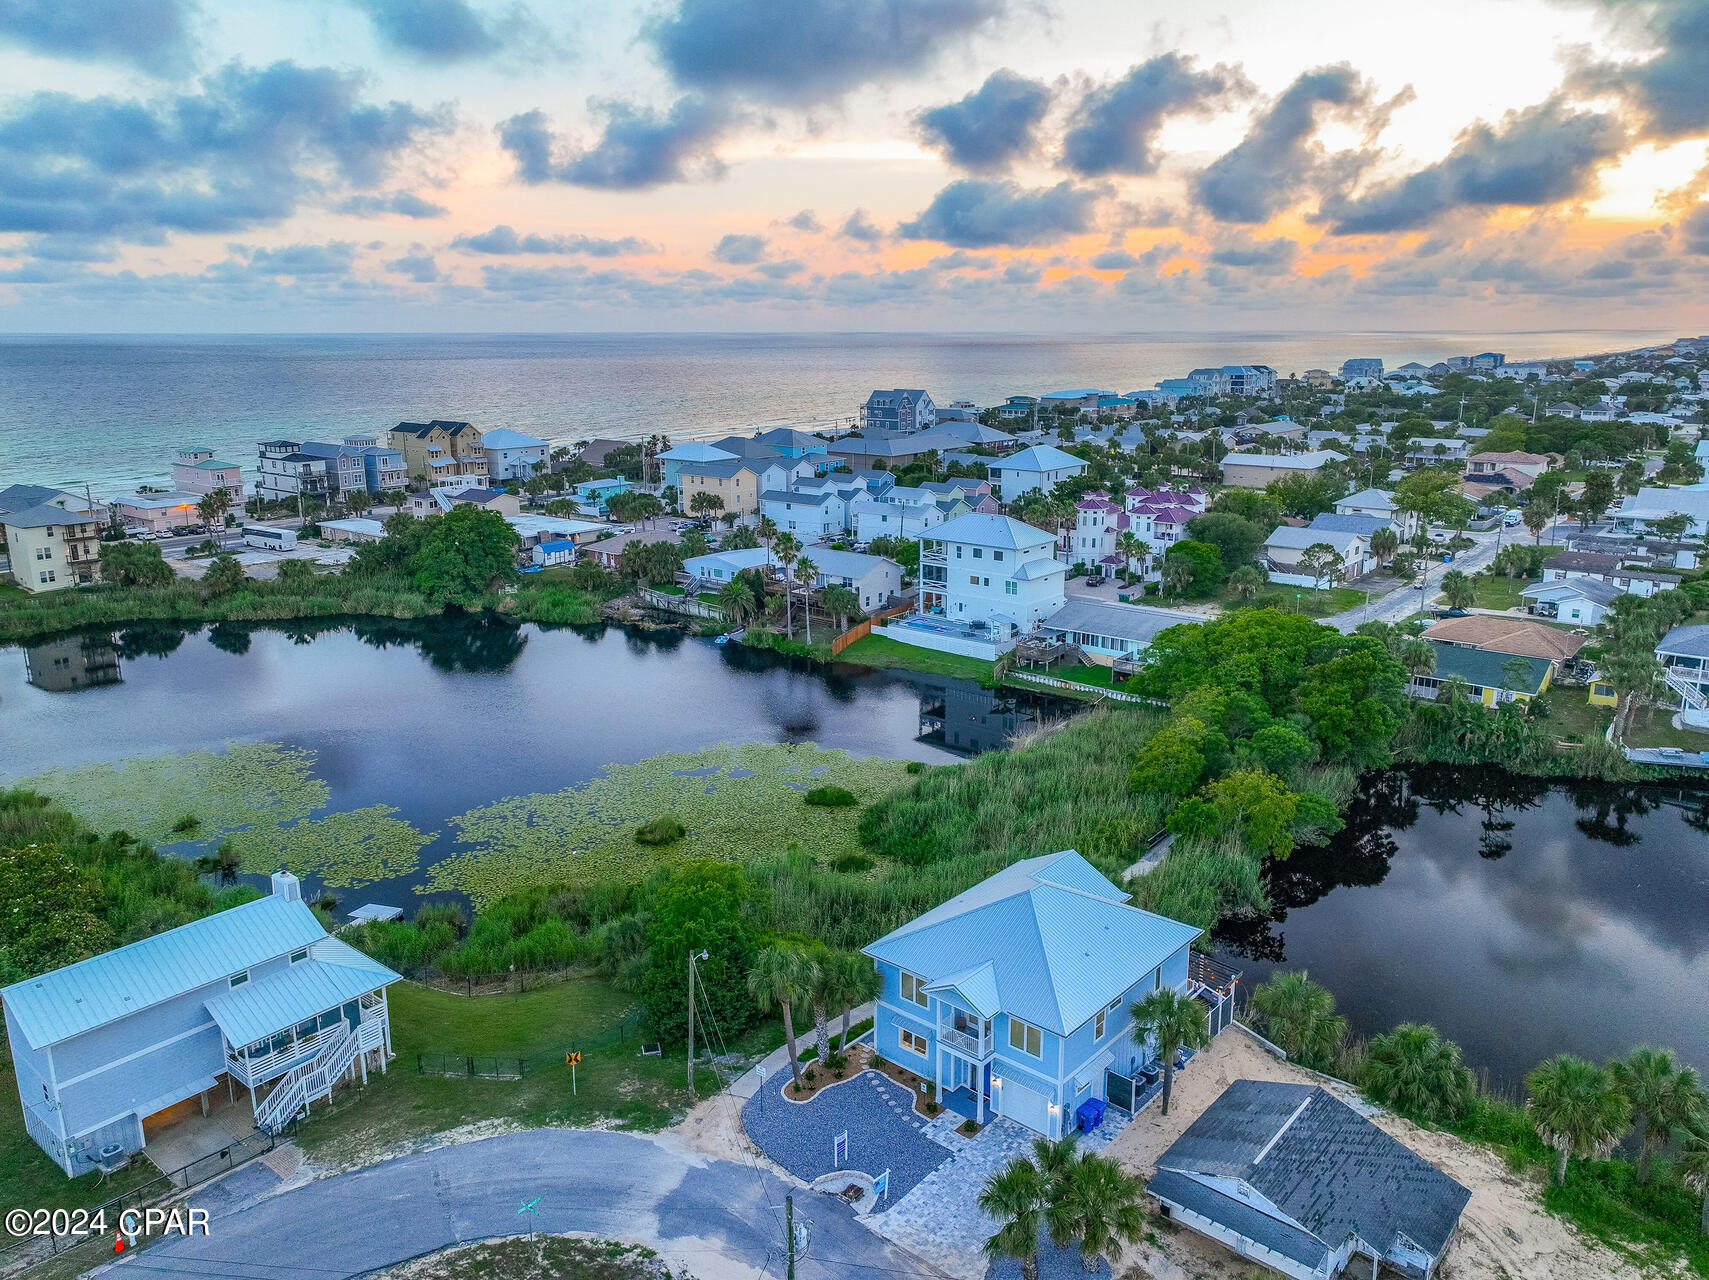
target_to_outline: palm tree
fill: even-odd
[[[1400,545],[1399,533],[1391,526],[1385,525],[1374,532],[1371,538],[1370,546],[1373,553],[1381,563],[1386,563],[1398,552]]]
[[[802,555],[794,567],[794,577],[801,584],[803,592],[803,602],[807,644],[811,646],[811,608],[813,587],[818,575],[818,566],[807,555]]]
[[[1414,676],[1431,674],[1436,668],[1436,651],[1434,645],[1420,637],[1409,637],[1400,641],[1397,647],[1396,656],[1408,673]]]
[[[1162,1115],[1168,1115],[1176,1057],[1181,1049],[1200,1049],[1209,1044],[1208,1011],[1196,1000],[1170,987],[1156,989],[1130,1007],[1134,1038],[1143,1048],[1150,1039],[1164,1066],[1162,1101]]]
[[[1165,583],[1174,594],[1181,595],[1194,579],[1192,563],[1186,556],[1170,557],[1166,555],[1163,561],[1162,576]]]
[[[778,534],[778,527],[769,515],[762,515],[755,527],[757,536],[761,544],[765,546],[769,553]]]
[[[1140,576],[1144,576],[1144,558],[1149,554],[1150,548],[1147,543],[1131,530],[1124,530],[1116,536],[1116,548],[1123,558],[1123,576],[1131,581],[1133,573],[1133,562],[1137,559],[1141,561]]]
[[[1326,1069],[1331,1066],[1346,1034],[1346,1018],[1336,1014],[1334,996],[1328,989],[1310,981],[1306,971],[1276,974],[1253,991],[1251,1001],[1269,1035],[1294,1058],[1318,1069]]]
[[[847,630],[849,617],[860,610],[860,600],[852,590],[838,585],[828,585],[821,594],[821,602],[824,608],[836,618],[839,634]]]
[[[1266,581],[1263,571],[1253,564],[1244,564],[1239,566],[1229,575],[1228,586],[1236,598],[1243,602],[1248,602],[1255,598],[1263,589]]]
[[[1086,1274],[1097,1274],[1100,1257],[1107,1255],[1112,1263],[1119,1261],[1125,1245],[1136,1242],[1147,1230],[1147,1215],[1141,1199],[1140,1183],[1112,1160],[1088,1153],[1068,1162],[1055,1178],[1045,1216],[1053,1242],[1062,1248],[1077,1241]]]
[[[817,968],[812,959],[797,947],[774,943],[760,952],[748,977],[748,987],[762,1012],[769,1012],[774,1003],[780,1007],[784,1023],[794,1087],[798,1092],[801,1084],[792,1009],[809,995],[817,979]]]
[[[1475,1090],[1470,1070],[1462,1064],[1459,1045],[1443,1038],[1434,1026],[1406,1023],[1371,1039],[1362,1085],[1368,1094],[1398,1111],[1433,1121],[1461,1115]]]
[[[1442,597],[1450,608],[1467,608],[1475,601],[1475,588],[1469,576],[1458,569],[1445,571],[1441,583]]]
[[[984,1244],[984,1255],[993,1262],[1012,1257],[1020,1262],[1024,1280],[1038,1280],[1038,1238],[1049,1188],[1045,1178],[1031,1160],[1023,1156],[1012,1161],[1005,1169],[989,1178],[976,1201],[982,1211],[1003,1225]]]
[[[752,603],[750,594],[745,584],[737,579],[731,579],[721,587],[718,594],[718,603],[727,621],[733,626],[739,626],[751,613]]]
[[[1671,1134],[1692,1124],[1705,1109],[1706,1098],[1696,1069],[1680,1065],[1673,1050],[1642,1045],[1631,1050],[1625,1058],[1609,1063],[1610,1074],[1629,1102],[1641,1143],[1636,1172],[1639,1182],[1648,1182],[1654,1154],[1665,1148]]]
[[[1700,1219],[1700,1233],[1709,1237],[1709,1122],[1700,1116],[1696,1124],[1678,1135],[1679,1153],[1675,1168],[1687,1188],[1704,1197]]]
[[[801,542],[792,534],[784,531],[776,536],[771,553],[782,567],[780,577],[784,586],[784,604],[786,616],[786,634],[793,639],[792,612],[792,585],[793,567],[801,553]]]
[[[820,964],[828,973],[829,988],[827,994],[833,1008],[840,1007],[842,1021],[837,1053],[847,1052],[853,1008],[881,995],[882,981],[873,962],[857,952],[833,952]]]
[[[1630,1105],[1609,1072],[1573,1054],[1558,1054],[1533,1069],[1524,1080],[1530,1096],[1527,1104],[1538,1136],[1558,1153],[1554,1176],[1557,1184],[1564,1183],[1570,1156],[1607,1156],[1630,1126]]]

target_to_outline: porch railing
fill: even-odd
[[[993,1052],[994,1044],[992,1035],[988,1033],[981,1035],[958,1029],[953,1022],[945,1021],[939,1025],[939,1040],[947,1046],[980,1058],[988,1056]]]
[[[350,1066],[359,1051],[358,1035],[342,1023],[343,1034],[314,1058],[301,1064],[283,1077],[271,1093],[255,1109],[255,1123],[264,1132],[275,1133],[294,1118],[308,1103],[329,1093],[334,1083]]]
[[[314,1058],[330,1043],[340,1038],[349,1028],[341,1016],[340,1021],[299,1040],[295,1040],[278,1050],[247,1057],[239,1050],[229,1050],[227,1054],[229,1073],[241,1083],[252,1086],[259,1085]]]

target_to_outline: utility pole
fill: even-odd
[[[688,1063],[687,1067],[688,1087],[691,1097],[695,1097],[694,1066],[695,1061],[694,1034],[696,960],[708,958],[708,954],[704,949],[697,953],[691,952],[689,958],[688,1045]]]
[[[786,1195],[786,1229],[787,1271],[786,1280],[795,1280],[796,1247],[793,1206],[793,1195]]]

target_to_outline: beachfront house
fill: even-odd
[[[1154,1056],[1134,1035],[1128,1007],[1159,987],[1196,991],[1189,977],[1189,949],[1201,929],[1138,909],[1076,851],[1068,850],[1017,862],[863,948],[874,961],[883,986],[875,1008],[875,1046],[881,1055],[932,1082],[943,1105],[978,1122],[999,1114],[1049,1138],[1073,1130],[1077,1108],[1090,1098],[1132,1107],[1135,1082]]]
[[[1241,1256],[1296,1280],[1330,1280],[1357,1258],[1370,1260],[1372,1277],[1385,1267],[1412,1280],[1429,1280],[1439,1265],[1472,1193],[1318,1085],[1241,1079],[1233,1082],[1156,1161],[1156,1173],[1146,1188],[1168,1219],[1219,1242]]]
[[[69,1176],[121,1167],[169,1125],[197,1118],[246,1094],[256,1126],[275,1131],[348,1076],[384,1068],[392,1050],[385,988],[400,976],[327,933],[302,899],[295,875],[275,873],[270,895],[21,982],[0,991],[26,1131]]]
[[[488,460],[483,448],[482,433],[466,421],[433,420],[426,423],[401,422],[389,432],[389,445],[403,455],[405,472],[411,482],[433,484],[465,482],[484,483],[488,478]]]
[[[244,488],[240,465],[218,459],[212,450],[196,448],[179,449],[171,468],[172,483],[176,490],[200,495],[223,490],[241,505]]]
[[[106,521],[96,513],[71,511],[61,506],[43,503],[0,515],[0,526],[4,529],[13,580],[26,592],[34,594],[95,583],[100,579],[100,533]]]
[[[777,427],[758,433],[754,438],[756,442],[775,450],[783,456],[794,459],[807,459],[813,463],[816,472],[823,472],[833,464],[828,455],[828,442],[824,437],[789,427]]]
[[[936,410],[931,395],[922,389],[894,389],[890,390],[873,390],[860,409],[859,420],[862,431],[881,430],[912,432],[924,430],[936,423]]]
[[[1052,445],[1040,444],[1019,451],[1006,457],[991,459],[988,465],[989,478],[1005,502],[1011,503],[1025,494],[1036,491],[1049,492],[1060,481],[1077,477],[1085,471],[1087,465],[1083,460]]]

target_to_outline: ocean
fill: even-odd
[[[1081,387],[1131,391],[1209,364],[1264,363],[1284,373],[1339,366],[1349,356],[1379,356],[1390,366],[1494,349],[1517,359],[1569,356],[1659,343],[1675,335],[1661,331],[1563,330],[1542,332],[1374,332],[1073,335],[815,334],[0,336],[0,486],[29,480],[114,497],[144,483],[163,485],[179,447],[205,447],[253,472],[257,441],[281,437],[334,440],[353,432],[383,432],[401,420],[457,419],[517,429],[564,445],[583,438],[705,437],[781,424],[848,423],[872,388],[923,386],[942,404],[962,398],[989,405],[1007,396]]]

